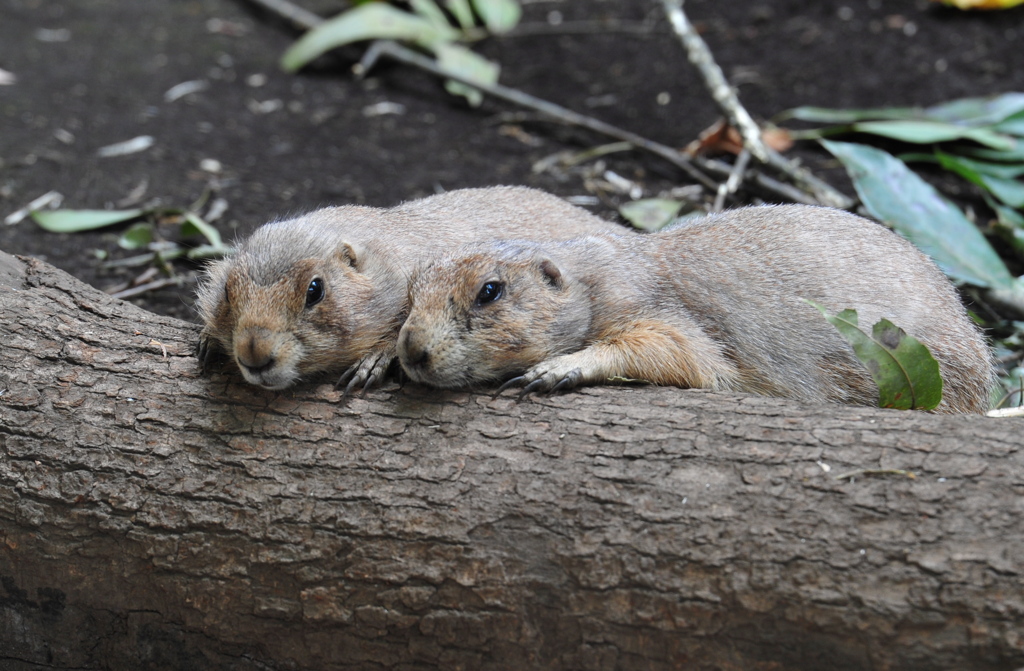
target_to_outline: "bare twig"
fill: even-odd
[[[744,147],[760,161],[787,177],[812,194],[820,203],[846,209],[854,206],[854,201],[788,160],[762,142],[760,128],[740,102],[711,53],[707,45],[689,21],[683,9],[683,0],[661,0],[667,15],[682,43],[690,61],[698,70],[704,79],[710,94],[730,123],[740,134]]]
[[[689,60],[700,72],[712,97],[732,125],[740,134],[745,148],[756,158],[763,163],[768,163],[769,159],[768,149],[762,143],[760,128],[740,103],[737,96],[727,81],[721,69],[714,60],[708,46],[692,26],[682,9],[683,0],[662,0],[667,15],[687,54]]]
[[[726,197],[736,192],[742,182],[751,154],[744,148],[737,157],[732,170],[727,181],[719,185],[712,211],[717,212],[722,210],[724,206]]]
[[[624,151],[630,151],[635,147],[627,142],[618,142],[590,148],[582,151],[561,151],[536,161],[531,168],[533,173],[542,173],[557,165],[567,168],[575,166],[609,154]]]
[[[182,278],[175,276],[176,277],[164,278],[122,290],[110,295],[123,300],[140,294],[170,286],[182,286],[185,282]]]
[[[789,201],[811,205],[820,205],[821,203],[811,195],[794,186],[779,181],[759,171],[749,169],[745,177],[747,182],[763,192],[784,198]],[[694,157],[694,163],[710,174],[726,179],[732,174],[734,166],[719,160]]]
[[[812,174],[807,170],[787,159],[769,147],[769,165],[776,170],[789,178],[809,192],[813,194],[819,203],[842,209],[851,209],[857,202],[846,196]]]
[[[789,184],[782,182],[760,172],[751,171],[750,181],[760,190],[772,195],[780,195],[792,202],[810,205],[821,205],[820,201],[798,188]]]
[[[474,87],[491,96],[538,111],[555,118],[632,144],[637,147],[659,156],[682,169],[695,180],[711,189],[717,189],[717,184],[695,167],[689,157],[670,147],[654,142],[636,134],[500,84],[488,84],[466,78],[442,68],[436,61],[392,41],[379,39],[371,45],[358,66],[357,74],[365,74],[380,56],[386,56],[403,63],[417,67],[440,77],[444,77]]]
[[[45,207],[58,207],[63,200],[63,195],[55,191],[50,191],[33,200],[25,206],[7,216],[4,220],[5,225],[14,225],[21,222],[33,212],[41,209]]]

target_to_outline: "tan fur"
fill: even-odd
[[[714,388],[728,385],[737,376],[733,366],[723,355],[719,345],[699,333],[687,333],[669,324],[653,320],[638,320],[617,326],[594,337],[595,343],[585,351],[603,349],[604,360],[598,368],[602,370],[621,370],[624,378],[642,379],[655,384],[697,388]]]
[[[502,242],[470,244],[421,271],[411,286],[411,312],[399,336],[399,358],[411,379],[443,387],[458,387],[522,375],[522,383],[541,390],[624,377],[677,386],[746,391],[767,395],[870,405],[877,405],[877,387],[846,341],[804,299],[816,301],[834,312],[853,307],[866,328],[885,317],[928,346],[938,361],[945,385],[940,412],[984,412],[994,377],[990,350],[960,303],[956,291],[934,264],[905,240],[878,225],[842,211],[804,206],[770,206],[736,210],[650,236],[599,234],[557,243]],[[481,305],[476,299],[487,282],[502,284],[502,298]]]
[[[199,349],[204,359],[221,349],[236,362],[248,382],[272,389],[286,388],[303,377],[323,371],[339,372],[354,366],[354,380],[360,384],[381,376],[394,358],[395,339],[407,309],[408,279],[423,261],[464,242],[514,237],[538,240],[560,240],[588,233],[625,231],[621,226],[605,221],[550,194],[521,186],[458,190],[386,209],[352,206],[325,208],[295,219],[265,225],[241,246],[237,255],[211,264],[197,297],[197,307],[205,325]],[[314,278],[320,278],[326,286],[322,302],[306,307],[307,289]]]

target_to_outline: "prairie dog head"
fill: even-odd
[[[342,370],[358,360],[381,336],[381,332],[401,309],[401,303],[386,310],[379,305],[392,293],[380,286],[382,274],[375,255],[362,246],[345,241],[329,228],[300,219],[264,225],[243,245],[237,256],[211,264],[204,284],[199,288],[197,306],[205,324],[204,336],[217,343],[237,365],[248,383],[271,389],[284,389],[306,375],[329,370]],[[394,282],[404,288],[404,277]]]
[[[582,346],[590,324],[590,313],[583,286],[564,272],[557,262],[537,248],[498,243],[463,247],[461,251],[432,264],[419,273],[410,287],[410,312],[399,334],[398,353],[403,370],[415,381],[439,387],[452,388],[501,379],[523,371],[551,357]]]

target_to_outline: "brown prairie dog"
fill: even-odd
[[[395,340],[407,310],[408,279],[423,260],[468,241],[514,237],[544,241],[565,239],[587,233],[624,231],[623,227],[601,219],[550,194],[523,186],[457,190],[386,209],[358,206],[328,207],[294,219],[262,225],[239,249],[237,256],[212,263],[197,296],[197,308],[204,322],[198,353],[205,366],[219,350],[229,354],[250,384],[280,390],[313,373],[348,371],[350,386],[368,384],[383,376],[395,356]]]
[[[862,327],[885,317],[928,346],[939,363],[945,387],[939,412],[983,413],[987,408],[994,375],[990,352],[981,333],[968,317],[955,290],[937,267],[911,244],[880,225],[840,210],[789,205],[737,209],[650,236],[599,234],[557,243],[504,242],[468,245],[422,270],[411,286],[411,312],[399,335],[400,363],[413,380],[450,388],[514,377],[527,390],[548,390],[602,382],[614,377],[640,379],[661,385],[743,391],[802,400],[877,405],[878,388],[849,345],[806,299],[818,302],[833,312],[856,308]]]

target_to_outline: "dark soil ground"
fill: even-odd
[[[230,206],[218,225],[230,239],[266,221],[329,204],[387,205],[446,189],[497,184],[528,184],[566,196],[589,194],[586,170],[535,173],[531,166],[552,153],[604,143],[605,139],[556,125],[502,116],[519,110],[492,100],[477,110],[446,94],[437,79],[404,66],[385,64],[358,82],[348,69],[362,51],[353,47],[296,76],[283,73],[276,62],[297,34],[285,24],[239,0],[0,0],[0,67],[18,77],[14,85],[0,85],[0,218],[52,189],[63,194],[65,208],[111,208],[145,182],[144,200],[180,207],[195,201],[211,185]],[[1024,89],[1024,9],[968,14],[923,0],[857,0],[730,2],[691,0],[685,5],[752,114],[762,120],[798,104],[843,107],[930,104],[954,98]],[[671,145],[684,146],[719,116],[662,17],[659,3],[646,0],[524,0],[524,26],[516,33],[478,47],[504,66],[501,82]],[[101,270],[93,250],[116,251],[116,232],[69,235],[48,234],[28,220],[0,228],[0,250],[40,257],[103,289],[124,282],[125,276]],[[634,152],[607,160],[611,169],[644,185],[646,196],[689,182],[676,168]],[[154,310],[190,318],[191,287],[165,289],[134,300]],[[148,152],[100,159],[97,148],[142,135],[156,139]],[[807,163],[847,190],[841,175],[813,145],[796,150]],[[195,80],[208,82],[207,89],[168,103],[163,95],[176,84]],[[330,0],[306,0],[306,7],[326,16],[346,6]],[[381,102],[398,103],[399,114],[373,114]],[[207,158],[221,163],[218,175],[200,167]],[[608,201],[594,210],[613,217]]]

